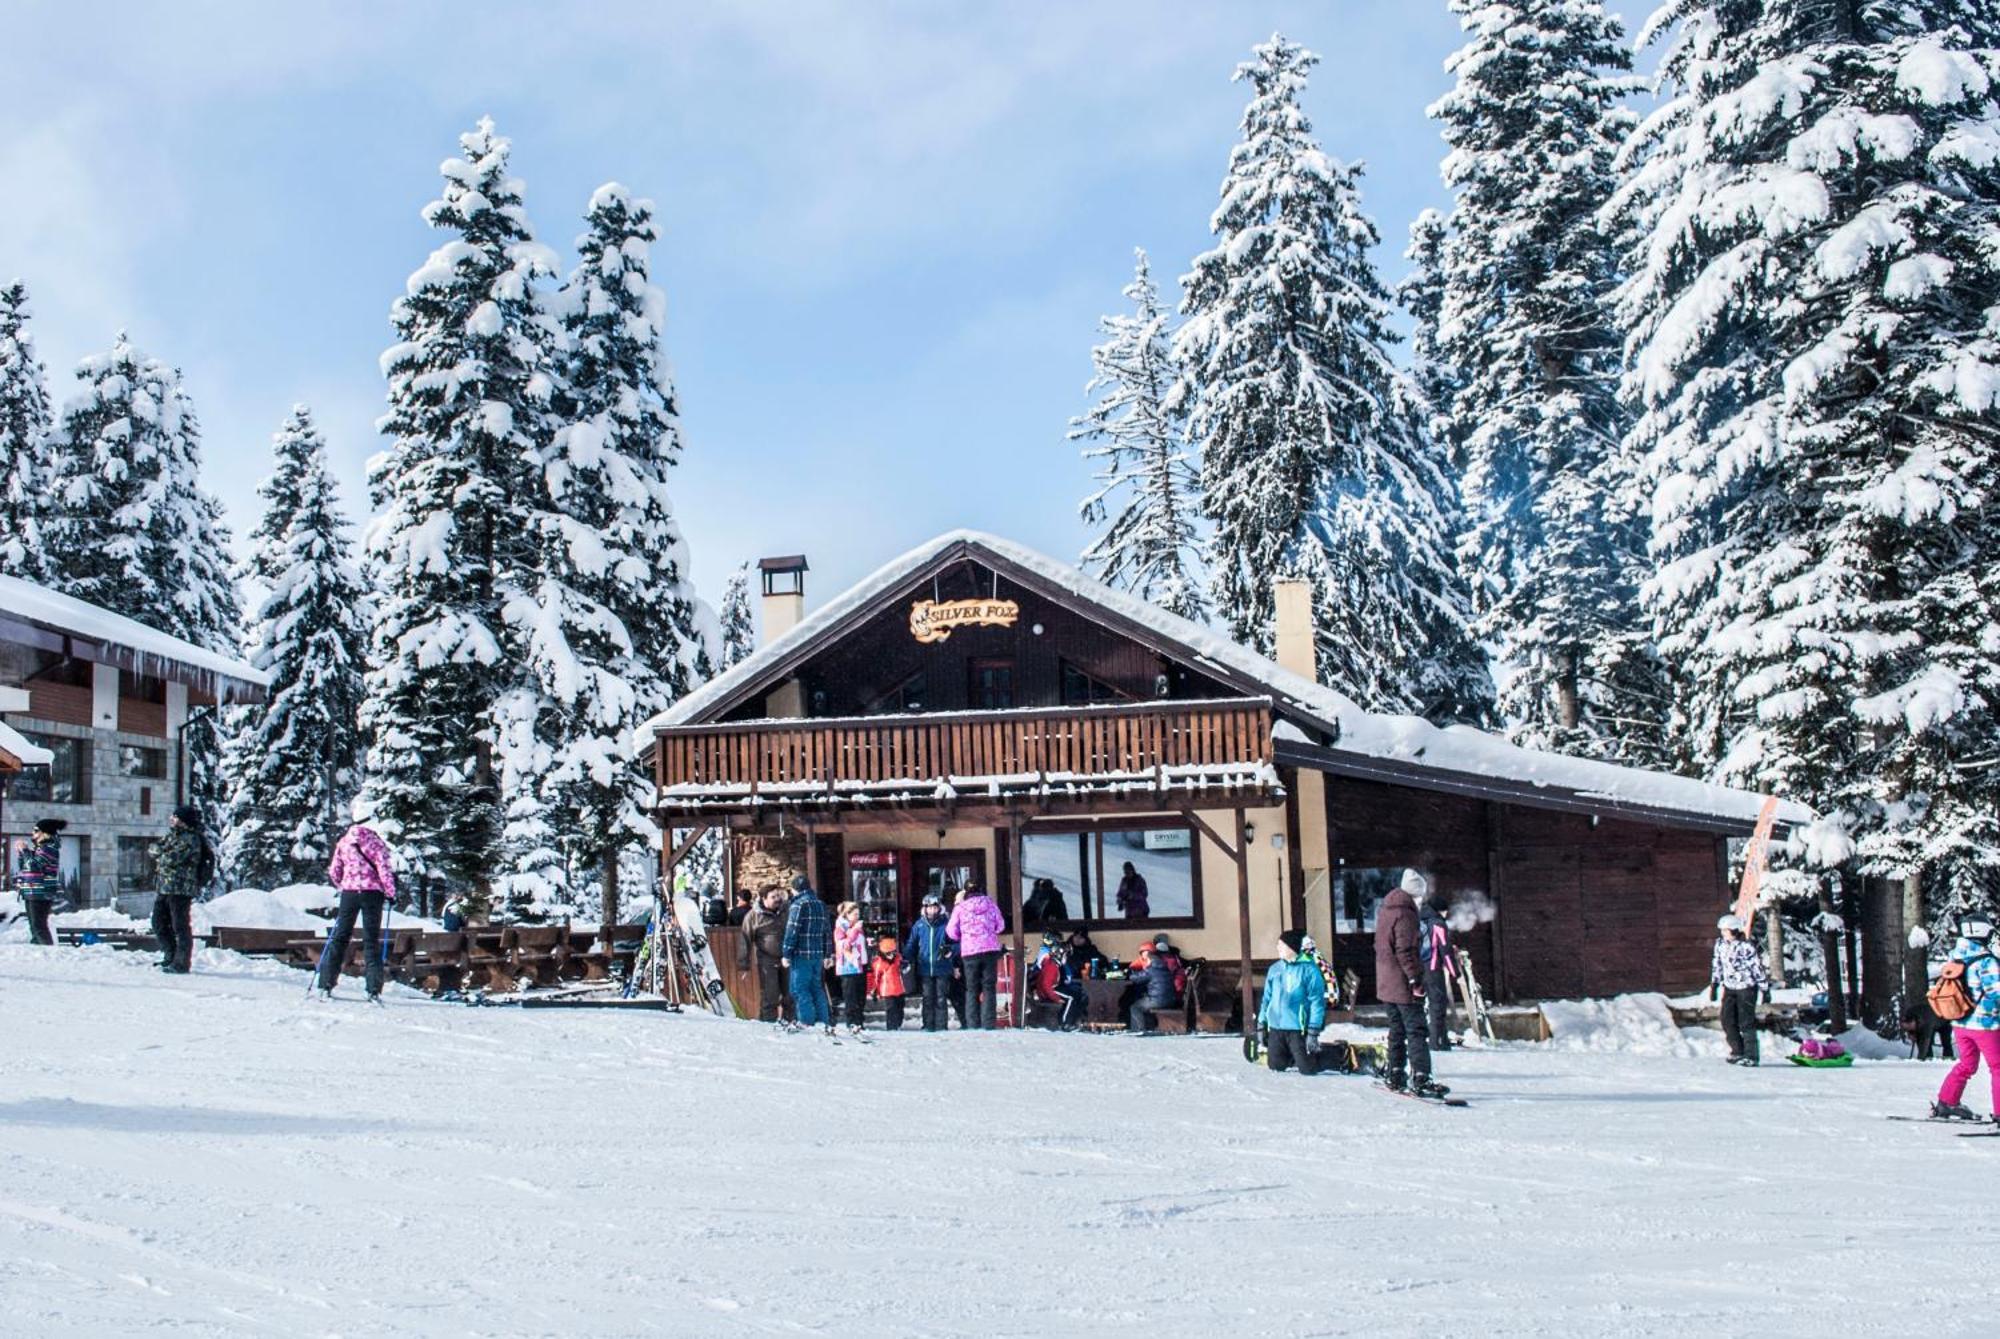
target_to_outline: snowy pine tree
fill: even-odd
[[[553,255],[534,240],[522,203],[522,185],[508,174],[508,143],[484,120],[461,139],[462,157],[445,160],[442,197],[424,209],[425,222],[450,236],[410,278],[392,313],[399,340],[382,357],[391,408],[380,425],[393,442],[371,467],[371,492],[379,513],[365,540],[365,562],[379,597],[362,717],[369,744],[366,790],[379,823],[407,868],[428,889],[445,880],[483,902],[500,859],[497,838],[500,799],[494,773],[495,705],[519,684],[504,643],[503,610],[520,597],[537,558],[532,502],[542,488],[534,468],[548,442],[552,351],[558,337],[543,313],[536,283],[554,272]]]
[[[49,505],[48,491],[52,487],[51,412],[45,370],[36,357],[27,325],[30,314],[26,287],[17,280],[0,291],[0,572],[33,580],[42,578],[43,516]]]
[[[1412,322],[1411,347],[1411,382],[1424,407],[1424,429],[1434,442],[1449,445],[1449,417],[1456,389],[1453,371],[1445,361],[1439,342],[1439,324],[1445,295],[1444,254],[1450,224],[1437,209],[1423,209],[1409,228],[1410,243],[1404,255],[1412,267],[1397,291],[1397,298]]]
[[[532,684],[508,701],[502,752],[509,844],[521,846],[521,857],[510,861],[516,899],[582,904],[581,886],[571,893],[558,878],[564,866],[600,877],[606,914],[616,914],[618,852],[630,843],[655,843],[650,781],[630,758],[628,742],[639,723],[688,692],[710,669],[708,614],[686,580],[687,554],[665,484],[681,448],[674,396],[661,355],[665,302],[650,278],[650,246],[657,237],[651,204],[614,183],[599,188],[590,201],[576,269],[552,304],[567,335],[557,407],[563,421],[541,458],[542,495],[533,518],[537,573],[505,613],[533,676]],[[561,814],[559,833],[548,816]]]
[[[1994,804],[2000,641],[1994,596],[2000,348],[1990,314],[2000,307],[2000,147],[1994,95],[2000,28],[1992,5],[1892,0],[1750,4],[1673,0],[1656,10],[1646,35],[1663,46],[1660,75],[1670,100],[1633,143],[1631,176],[1614,204],[1634,243],[1622,309],[1632,329],[1627,390],[1641,413],[1628,439],[1652,505],[1654,547],[1665,565],[1645,592],[1682,681],[1695,761],[1718,777],[1799,797],[1829,816],[1807,845],[1822,865],[1857,855],[1862,872],[1926,871],[1937,903],[1990,900],[2000,859]]]
[[[1180,372],[1172,356],[1167,314],[1161,307],[1144,250],[1136,250],[1135,276],[1121,292],[1133,305],[1132,313],[1102,317],[1099,325],[1107,340],[1092,350],[1093,375],[1085,390],[1100,395],[1090,411],[1071,420],[1069,439],[1085,441],[1084,458],[1100,462],[1096,488],[1080,506],[1083,522],[1104,527],[1082,555],[1082,567],[1105,581],[1184,618],[1204,622],[1207,610],[1202,596],[1196,498],[1198,482],[1179,424],[1165,405]]]
[[[1214,523],[1210,552],[1215,609],[1238,639],[1266,650],[1272,646],[1273,582],[1286,576],[1312,583],[1320,677],[1372,708],[1419,713],[1437,719],[1484,717],[1492,694],[1483,656],[1468,634],[1465,596],[1453,563],[1455,495],[1443,461],[1414,420],[1423,412],[1388,358],[1390,302],[1368,255],[1379,235],[1356,198],[1359,168],[1338,164],[1319,150],[1299,99],[1315,56],[1278,35],[1235,72],[1254,89],[1210,225],[1218,245],[1198,257],[1182,282],[1186,320],[1173,345],[1183,371],[1168,409],[1187,414],[1189,438],[1201,448],[1202,510]]]
[[[1597,0],[1450,0],[1469,38],[1447,63],[1457,86],[1429,109],[1450,149],[1441,173],[1456,202],[1448,223],[1420,223],[1413,256],[1432,287],[1414,290],[1420,329],[1419,378],[1434,385],[1445,379],[1431,360],[1450,368],[1448,401],[1437,405],[1442,434],[1462,474],[1466,519],[1459,550],[1482,640],[1497,647],[1507,668],[1500,708],[1515,738],[1530,745],[1628,761],[1657,761],[1667,696],[1641,625],[1636,590],[1645,562],[1641,517],[1619,507],[1618,450],[1628,421],[1618,398],[1619,341],[1608,300],[1617,279],[1615,247],[1596,217],[1615,186],[1614,158],[1632,123],[1617,103],[1631,86],[1621,28]]]
[[[248,659],[272,677],[265,704],[240,712],[224,756],[229,798],[224,860],[239,883],[261,887],[323,881],[333,845],[347,825],[349,802],[359,786],[362,749],[358,721],[366,647],[367,593],[352,562],[351,547],[327,465],[326,445],[306,406],[298,405],[273,440],[275,472],[259,491],[267,503],[246,565],[260,595],[247,644]]]
[[[745,562],[733,572],[726,583],[720,614],[720,655],[719,670],[726,670],[748,657],[755,648],[756,636],[749,596],[749,565]]]

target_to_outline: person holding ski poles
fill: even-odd
[[[1420,959],[1424,974],[1424,1001],[1426,1008],[1429,1048],[1434,1052],[1453,1049],[1448,1029],[1450,1001],[1450,980],[1456,976],[1457,968],[1447,920],[1435,904],[1436,899],[1426,897],[1419,909]]]
[[[903,959],[909,970],[915,974],[921,995],[920,1016],[922,1029],[927,1032],[941,1032],[947,1029],[951,988],[959,967],[958,947],[949,936],[941,896],[933,891],[923,897],[919,919],[913,924],[904,946]]]
[[[1267,973],[1256,1025],[1259,1047],[1264,1052],[1269,1070],[1280,1072],[1296,1067],[1301,1075],[1317,1074],[1320,1061],[1320,1034],[1326,1022],[1326,983],[1317,964],[1303,955],[1306,938],[1303,930],[1285,930],[1278,938],[1280,959]]]
[[[330,999],[344,964],[357,919],[361,921],[363,936],[364,985],[367,1001],[379,1004],[384,981],[382,932],[385,908],[393,905],[398,895],[390,850],[384,839],[367,823],[373,812],[367,801],[357,796],[351,807],[352,824],[336,844],[329,866],[328,879],[339,893],[336,918],[318,967],[317,986],[320,999]]]
[[[1392,1090],[1430,1099],[1442,1098],[1449,1090],[1433,1081],[1424,1006],[1425,988],[1420,953],[1419,904],[1430,896],[1430,879],[1412,867],[1404,872],[1399,887],[1388,894],[1379,907],[1374,942],[1377,998],[1387,1009],[1388,1037],[1384,1085]]]
[[[1710,997],[1713,1001],[1721,988],[1721,1025],[1729,1047],[1728,1063],[1752,1067],[1759,1066],[1759,1042],[1756,1026],[1756,1008],[1760,993],[1768,988],[1769,978],[1756,944],[1749,939],[1743,920],[1734,914],[1726,914],[1717,921],[1719,935],[1712,952]]]
[[[17,889],[29,923],[31,943],[46,946],[55,944],[49,919],[56,903],[62,895],[60,864],[61,845],[60,834],[67,825],[66,819],[44,818],[37,821],[29,839],[21,851],[18,863]]]
[[[176,808],[169,819],[169,830],[158,846],[155,865],[158,887],[150,922],[161,947],[160,970],[174,974],[189,973],[194,940],[191,924],[191,904],[214,874],[215,862],[212,849],[202,829],[199,810],[191,804]]]
[[[786,968],[795,1009],[796,1029],[819,1025],[830,1038],[836,1032],[830,1016],[824,973],[833,963],[832,925],[828,909],[802,873],[792,880],[793,895],[783,936],[781,964]]]
[[[1939,998],[1940,987],[1955,983],[1954,1006],[1940,1009],[1941,1016],[1966,1009],[1951,1021],[1956,1060],[1942,1083],[1933,1106],[1933,1117],[1966,1120],[1978,1118],[1962,1101],[1965,1090],[1983,1060],[1989,1076],[1992,1120],[2000,1125],[2000,955],[2000,934],[1990,916],[1974,915],[1959,920],[1959,937],[1938,987],[1933,987],[1932,998]]]

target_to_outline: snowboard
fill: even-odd
[[[1450,1107],[1467,1107],[1471,1104],[1465,1099],[1452,1096],[1437,1098],[1425,1097],[1409,1091],[1391,1088],[1380,1082],[1371,1084],[1372,1087],[1389,1095],[1427,1105]]]
[[[673,918],[689,960],[699,975],[708,1006],[715,1012],[724,1016],[733,1016],[734,1011],[708,941],[698,905],[693,897],[682,895],[675,898],[673,904]]]

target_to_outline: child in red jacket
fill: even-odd
[[[885,1026],[888,1031],[900,1030],[903,1022],[905,987],[896,937],[884,934],[878,941],[878,953],[870,965],[868,977],[868,994],[871,999],[882,999],[885,1003]]]

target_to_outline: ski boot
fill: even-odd
[[[1401,1093],[1408,1089],[1407,1081],[1403,1073],[1391,1072],[1380,1075],[1380,1081],[1382,1086],[1392,1092]]]
[[[313,990],[308,998],[315,1002],[331,1002],[333,998],[332,988],[322,987]]]
[[[1973,1111],[1961,1103],[1946,1103],[1935,1100],[1931,1105],[1931,1119],[1976,1122],[1980,1119]]]
[[[1412,1095],[1429,1100],[1441,1100],[1449,1094],[1450,1090],[1447,1086],[1438,1083],[1429,1076],[1420,1076],[1413,1083],[1410,1089]]]

